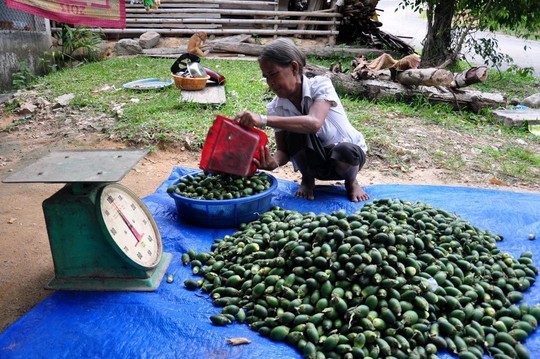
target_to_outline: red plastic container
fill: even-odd
[[[258,167],[253,163],[253,159],[260,159],[260,148],[265,146],[269,142],[265,132],[255,128],[248,128],[241,126],[230,119],[218,114],[208,133],[202,150],[200,168],[206,171],[225,173],[242,176],[249,176],[254,174]]]

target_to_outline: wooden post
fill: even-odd
[[[309,2],[307,11],[310,12],[321,10],[322,4],[322,0],[311,0]],[[304,30],[309,29],[309,30],[313,29],[313,26],[309,25],[300,24],[298,27],[299,30]],[[306,20],[307,16],[301,16],[300,19],[302,20]]]
[[[328,44],[329,46],[333,46],[336,44],[336,40],[337,36],[333,35],[330,35],[328,39]],[[336,0],[332,0],[331,6],[331,10],[334,12],[337,12]],[[330,27],[330,30],[333,32],[337,30],[336,22],[336,18],[333,18],[334,22]]]

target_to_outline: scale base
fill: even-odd
[[[107,278],[89,277],[53,278],[45,287],[46,289],[57,290],[98,291],[153,291],[157,290],[172,259],[172,254],[164,252],[159,263],[153,271],[150,277],[146,278]]]

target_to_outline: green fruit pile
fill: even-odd
[[[252,176],[240,176],[227,174],[200,172],[194,175],[189,174],[180,178],[178,183],[168,188],[167,192],[173,192],[179,195],[190,198],[204,200],[219,200],[234,199],[251,196],[264,191],[270,188],[272,184],[270,177],[264,172],[259,172]]]
[[[248,324],[253,330],[276,341],[284,341],[294,346],[308,358],[437,358],[438,350],[446,350],[463,358],[481,358],[486,354],[496,358],[529,358],[529,353],[522,343],[536,328],[540,315],[540,306],[531,306],[522,301],[523,294],[534,282],[538,270],[533,264],[531,252],[525,252],[518,258],[498,250],[496,243],[503,239],[489,231],[479,229],[455,215],[419,202],[414,204],[396,199],[382,199],[366,205],[352,215],[339,210],[330,214],[301,213],[276,207],[265,213],[257,220],[241,226],[234,234],[215,241],[210,252],[196,253],[192,250],[182,256],[183,264],[192,266],[192,273],[203,277],[198,280],[189,279],[184,282],[186,289],[206,291],[222,311],[209,319],[216,325],[226,325],[235,321]]]

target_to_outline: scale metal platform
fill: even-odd
[[[4,183],[67,183],[64,187],[43,202],[43,209],[56,275],[47,285],[47,289],[70,290],[137,291],[153,291],[158,288],[173,255],[163,252],[161,236],[153,217],[143,202],[128,188],[117,183],[147,154],[148,150],[81,150],[52,152],[3,180]]]

